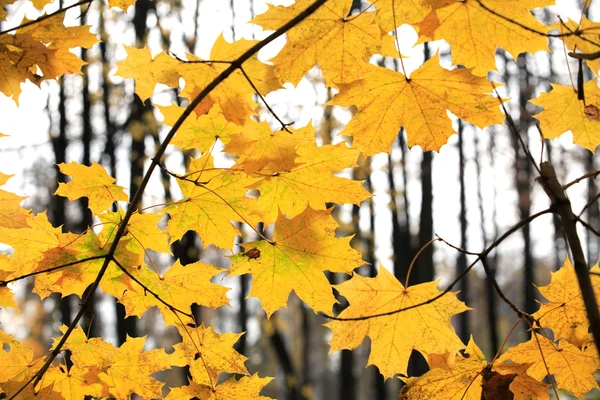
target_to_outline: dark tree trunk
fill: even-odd
[[[488,261],[491,277],[484,276],[485,285],[487,317],[489,333],[489,341],[491,349],[489,353],[489,357],[493,357],[499,348],[499,341],[498,336],[496,294],[492,284],[492,278],[495,279],[496,273],[496,257],[494,252],[494,256]],[[479,147],[477,135],[474,135],[474,146],[475,152],[474,157],[476,168],[477,198],[480,217],[481,229],[483,248],[487,248],[488,243],[485,225],[485,208],[482,194],[481,167]],[[494,183],[492,209],[492,214],[495,236],[496,238],[498,230],[496,218],[496,188],[494,179]],[[490,162],[493,170],[495,170],[494,155],[495,146],[494,133],[490,134],[490,144],[489,148]]]
[[[515,157],[515,179],[518,196],[518,203],[520,219],[525,219],[530,216],[531,204],[531,187],[530,183],[532,167],[518,139],[511,134]],[[523,283],[524,301],[524,311],[530,313],[536,312],[537,307],[533,283],[534,281],[534,262],[532,254],[530,224],[526,224],[522,230],[524,245],[523,251],[524,257],[524,279]],[[528,129],[531,123],[531,118],[526,109],[526,105],[531,96],[530,78],[530,74],[527,68],[525,55],[520,55],[517,60],[519,68],[519,97],[520,109],[519,128],[520,134],[526,146],[528,142]]]
[[[460,203],[459,221],[460,225],[460,247],[464,249],[468,249],[467,236],[467,232],[468,224],[466,216],[467,211],[466,204],[465,171],[464,142],[463,138],[464,132],[464,125],[460,119],[458,122],[458,138],[459,160]],[[470,313],[466,312],[459,314],[459,324],[458,335],[464,343],[468,342],[471,331],[469,327],[469,321]],[[461,279],[459,286],[460,290],[457,298],[468,304],[469,302],[469,280],[467,275]],[[465,252],[459,252],[456,265],[456,275],[457,277],[463,274],[467,267],[467,261]]]

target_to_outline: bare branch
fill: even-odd
[[[293,125],[294,122],[288,123],[284,123],[278,116],[270,106],[247,74],[244,69],[240,65],[240,70],[257,95],[263,102],[268,110],[273,116],[281,125],[280,130],[284,130],[291,134],[293,133],[288,129],[288,126]]]
[[[565,190],[572,186],[573,185],[578,183],[582,181],[583,180],[591,178],[593,179],[597,176],[600,175],[600,171],[594,171],[587,173],[576,179],[562,186],[562,189]]]
[[[52,267],[44,270],[36,271],[26,274],[4,281],[0,281],[0,287],[6,286],[8,284],[28,277],[38,275],[43,273],[52,272],[64,268],[86,262],[94,260],[106,258],[107,254],[103,255],[94,256],[71,262]]]
[[[146,286],[133,275],[117,260],[113,258],[114,262],[119,268],[124,273],[131,279],[144,289],[144,292],[150,293],[152,295],[159,301],[167,307],[168,307],[170,311],[179,313],[188,317],[193,320],[194,316],[190,313],[181,310],[162,299],[159,295]]]
[[[436,296],[423,302],[407,307],[394,310],[388,312],[359,317],[342,318],[328,315],[324,313],[318,313],[328,319],[340,321],[360,321],[385,316],[392,315],[413,309],[432,303],[450,292],[455,285],[462,279],[464,278],[477,262],[481,261],[482,257],[486,257],[490,252],[509,236],[524,226],[540,216],[552,212],[552,209],[546,209],[530,216],[525,219],[520,221],[504,233],[501,237],[497,239],[484,250],[479,257],[468,266],[463,273],[458,276],[446,289]],[[524,316],[528,318],[529,314],[523,313],[519,317]]]

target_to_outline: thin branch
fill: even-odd
[[[582,181],[583,180],[587,179],[592,178],[592,179],[599,175],[600,175],[600,171],[594,171],[587,173],[576,179],[562,186],[562,189],[565,190],[569,188],[569,187]]]
[[[125,268],[120,262],[113,258],[113,261],[119,268],[124,273],[131,279],[144,289],[144,292],[150,293],[152,295],[159,301],[167,307],[168,307],[170,311],[179,313],[188,317],[193,320],[194,316],[190,313],[181,310],[162,299],[158,294],[154,292],[140,281]]]
[[[593,227],[587,222],[576,216],[577,222],[581,223],[582,225],[592,233],[598,237],[600,237],[600,232]]]
[[[581,210],[577,217],[580,218],[586,210],[597,202],[600,198],[600,193],[598,193],[594,198],[589,201]]]
[[[491,271],[487,258],[487,254],[471,252],[457,246],[453,245],[440,237],[436,234],[437,238],[450,247],[460,252],[465,254],[478,256],[482,263],[485,272],[493,287],[500,297],[509,307],[515,311],[519,318],[530,318],[529,314],[519,309],[503,292],[496,280],[494,275]]]
[[[66,7],[60,9],[52,13],[41,16],[35,20],[29,21],[17,26],[0,32],[0,36],[32,25],[36,24],[60,14],[64,13],[70,9],[84,5],[92,2],[94,0],[83,0],[81,1]]]
[[[186,60],[182,59],[172,52],[169,52],[170,55],[177,60],[182,63],[191,64],[227,64],[229,65],[233,63],[233,61],[215,60]]]
[[[81,308],[40,370],[31,377],[9,400],[13,399],[32,382],[36,386],[59,353],[81,318],[107,269],[110,262],[113,258],[120,240],[125,234],[128,223],[141,200],[145,189],[149,182],[152,174],[175,134],[187,118],[208,94],[240,67],[243,63],[251,58],[261,49],[304,20],[329,0],[316,0],[311,5],[266,38],[254,45],[234,61],[205,87],[190,103],[175,123],[157,150],[147,171],[131,201],[128,209],[116,233],[113,241],[102,266],[82,303]]]
[[[550,208],[532,215],[523,220],[520,221],[504,233],[501,237],[497,239],[484,250],[479,257],[468,266],[463,273],[458,276],[444,291],[430,299],[417,304],[391,311],[367,316],[343,318],[339,317],[331,316],[321,312],[319,314],[328,319],[339,321],[357,321],[366,320],[379,317],[392,315],[420,307],[434,302],[445,295],[449,293],[456,284],[467,275],[467,274],[480,259],[486,256],[505,239],[524,226],[540,216],[553,212]],[[524,314],[523,315],[528,316],[528,314]]]
[[[278,116],[270,106],[245,71],[241,65],[240,70],[250,85],[257,95],[263,102],[268,110],[281,125],[280,130],[284,130],[291,134],[293,133],[287,127],[294,124],[294,122],[288,123],[284,123]]]
[[[28,277],[33,276],[44,273],[50,272],[89,261],[105,258],[108,255],[102,255],[94,256],[75,261],[63,264],[49,268],[44,270],[36,271],[26,274],[4,281],[0,280],[0,287],[4,287],[8,284]]]
[[[492,85],[499,101],[504,114],[508,122],[510,129],[513,131],[521,145],[522,148],[526,155],[528,159],[541,176],[541,172],[536,162],[522,138],[516,125],[512,117],[508,112],[503,101],[498,92],[493,82],[492,81]]]
[[[497,282],[495,278],[494,274],[492,274],[490,266],[486,256],[482,256],[481,260],[484,270],[486,274],[490,280],[495,290],[503,301],[516,313],[519,318],[526,319],[531,318],[531,315],[523,311],[516,306],[504,293]]]

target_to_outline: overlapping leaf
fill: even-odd
[[[540,309],[534,314],[534,318],[538,319],[543,327],[552,329],[555,339],[564,339],[577,346],[581,346],[588,338],[589,322],[574,268],[570,260],[566,258],[564,264],[560,270],[553,272],[550,285],[538,288],[542,294],[548,301],[541,304]],[[596,296],[600,297],[600,278],[595,275],[590,275]],[[594,273],[600,273],[600,268],[597,264],[590,271]]]
[[[211,155],[207,153],[201,157],[191,161],[186,178],[178,180],[185,199],[168,206],[165,210],[171,217],[168,224],[167,230],[171,235],[173,240],[177,240],[190,230],[195,230],[203,241],[204,247],[213,244],[224,249],[232,247],[235,237],[240,233],[231,221],[237,221],[253,224],[259,221],[254,215],[255,200],[245,196],[248,187],[258,180],[242,172],[228,169],[214,168]]]
[[[289,172],[279,172],[263,177],[248,187],[260,191],[260,195],[256,203],[256,212],[264,223],[269,224],[275,221],[279,212],[290,217],[295,217],[304,211],[307,204],[314,210],[325,210],[327,202],[334,202],[340,204],[357,204],[371,196],[362,186],[362,182],[346,179],[333,174],[347,168],[354,167],[359,156],[359,151],[348,148],[343,142],[336,145],[328,145],[317,147],[313,144],[306,144],[297,148],[298,156],[294,163],[298,165]]]
[[[400,400],[421,399],[458,400],[462,399],[469,400],[481,400],[482,385],[481,371],[487,366],[487,360],[479,348],[471,337],[464,354],[460,354],[450,357],[450,363],[430,363],[430,371],[419,377],[406,379],[406,385],[401,391]]]
[[[191,305],[195,303],[201,306],[215,308],[228,304],[227,294],[228,288],[211,282],[211,278],[224,271],[211,265],[198,262],[182,266],[178,261],[163,274],[160,274],[149,266],[144,266],[133,273],[137,280],[143,284],[146,288],[134,284],[132,288],[123,293],[117,300],[125,306],[126,314],[141,316],[151,307],[156,306],[160,309],[167,325],[180,323],[181,318],[188,319],[185,315],[174,315],[180,311],[172,310],[170,306],[187,313],[191,313]],[[147,292],[146,287],[157,295],[170,305],[168,306],[158,300]]]
[[[594,373],[598,367],[596,355],[588,354],[563,339],[557,344],[534,332],[532,338],[528,341],[511,348],[498,359],[497,363],[502,363],[508,360],[518,363],[531,365],[527,368],[527,375],[540,381],[548,375],[553,375],[557,385],[558,389],[565,390],[580,398],[585,394],[598,386],[594,377]]]

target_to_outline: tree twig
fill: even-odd
[[[36,271],[3,281],[0,279],[0,287],[3,287],[10,283],[32,276],[44,273],[51,272],[64,268],[86,262],[94,260],[101,259],[105,258],[108,255],[100,255],[96,256],[93,256],[67,263],[52,267],[44,270]]]
[[[592,178],[592,179],[599,175],[600,175],[600,171],[594,171],[587,173],[576,179],[562,186],[562,189],[565,190],[572,186],[573,185],[578,183],[583,180],[587,179]]]
[[[194,321],[194,316],[190,313],[181,310],[164,300],[156,293],[149,288],[140,281],[132,274],[117,260],[113,259],[114,263],[118,266],[120,270],[124,273],[131,279],[144,289],[144,292],[150,293],[152,295],[159,301],[167,307],[173,312],[177,312],[190,318]]]
[[[247,74],[244,69],[240,65],[240,70],[250,85],[257,95],[263,102],[268,110],[273,116],[281,125],[280,130],[284,130],[291,134],[293,133],[287,127],[294,124],[294,122],[288,123],[284,123],[278,116],[270,106]]]

